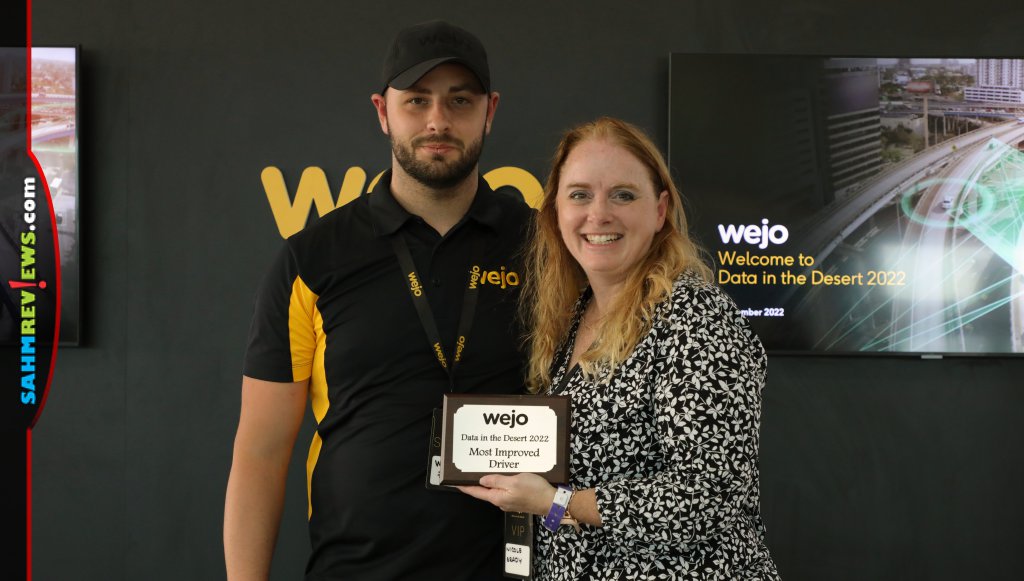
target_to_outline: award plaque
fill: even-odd
[[[444,395],[440,484],[445,485],[478,484],[480,477],[489,474],[537,473],[552,483],[566,483],[569,479],[569,465],[568,461],[570,404],[569,396],[496,395],[464,394],[453,393]]]

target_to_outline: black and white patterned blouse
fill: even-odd
[[[576,366],[561,386],[583,308],[590,299],[589,290],[579,301],[569,335],[553,364],[553,392],[572,395],[571,482],[575,489],[594,488],[603,527],[582,526],[582,534],[565,525],[554,534],[536,525],[535,578],[543,580],[734,579],[779,579],[765,542],[765,532],[759,509],[758,448],[762,392],[767,362],[763,347],[730,298],[715,286],[685,272],[676,280],[671,298],[658,306],[654,325],[609,381],[587,381]]]

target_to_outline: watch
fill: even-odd
[[[579,522],[575,517],[573,517],[567,508],[563,517],[560,522],[561,525],[569,525],[578,533],[582,532]]]

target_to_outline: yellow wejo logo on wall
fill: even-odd
[[[307,167],[302,173],[294,196],[290,195],[282,173],[277,167],[269,166],[261,172],[261,180],[280,234],[285,239],[305,227],[311,208],[315,206],[319,217],[353,200],[366,192],[371,192],[383,173],[377,174],[370,183],[366,185],[366,173],[361,167],[350,167],[345,174],[337,198],[333,196],[325,173],[320,167]],[[539,181],[527,171],[517,167],[501,167],[486,173],[483,177],[493,189],[510,186],[518,190],[529,205],[535,208],[539,207],[542,196],[542,187]]]

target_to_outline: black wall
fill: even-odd
[[[646,127],[664,148],[667,137],[668,54],[680,51],[979,56],[1024,56],[1024,8],[1019,2],[965,2],[950,9],[925,1],[736,0],[621,2],[344,2],[39,0],[33,4],[33,44],[79,44],[83,47],[81,130],[84,346],[60,351],[49,400],[33,435],[33,568],[35,581],[223,579],[221,532],[224,493],[239,402],[240,365],[255,286],[280,240],[259,176],[265,166],[279,166],[292,189],[307,165],[325,169],[335,195],[349,166],[361,166],[372,176],[390,162],[369,101],[388,39],[399,26],[443,16],[476,32],[490,49],[495,88],[503,95],[482,167],[518,166],[541,178],[560,130],[575,122],[609,113]],[[1024,518],[1020,451],[1024,438],[1024,359],[817,358],[772,357],[762,425],[762,499],[769,543],[785,579],[1017,579]],[[295,456],[273,580],[299,579],[307,553],[303,461],[312,426],[308,421]]]

